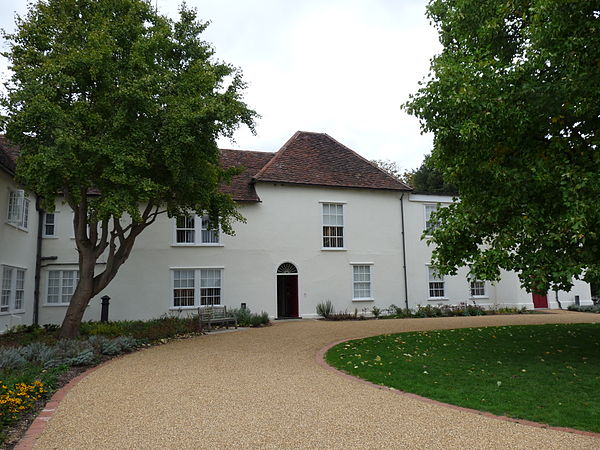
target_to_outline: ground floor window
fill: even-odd
[[[21,311],[24,307],[24,293],[25,269],[8,266],[1,266],[2,268],[1,274],[0,293],[0,313],[7,313],[13,311]]]
[[[429,298],[433,299],[436,298],[445,298],[445,282],[443,276],[438,275],[435,271],[433,267],[428,267],[428,288]]]
[[[372,299],[371,278],[371,265],[357,265],[353,265],[353,300]]]
[[[221,293],[222,269],[218,268],[201,268],[199,269],[173,269],[173,307],[189,307],[221,305]]]
[[[79,270],[50,270],[48,273],[47,296],[47,303],[50,304],[68,305],[79,281]]]
[[[485,282],[481,280],[471,280],[470,283],[470,289],[471,297],[486,297]]]

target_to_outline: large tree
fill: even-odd
[[[215,59],[212,47],[200,38],[207,24],[197,21],[195,12],[182,5],[178,22],[157,13],[148,0],[44,0],[32,5],[26,17],[16,19],[17,31],[13,34],[4,34],[10,46],[5,55],[11,60],[13,76],[6,84],[8,93],[3,100],[9,116],[5,125],[8,137],[22,148],[17,169],[18,179],[42,198],[44,207],[52,212],[56,195],[60,193],[74,213],[74,231],[79,260],[79,281],[65,316],[61,333],[63,337],[76,336],[86,307],[91,299],[109,284],[129,255],[138,235],[164,211],[171,216],[209,213],[213,225],[231,234],[233,220],[242,219],[230,197],[219,192],[218,185],[230,178],[233,172],[219,168],[218,136],[230,136],[241,123],[253,128],[255,113],[241,100],[244,86],[239,70]],[[106,264],[101,267],[96,264],[101,255]]]
[[[523,286],[530,290],[542,292],[550,288],[569,289],[573,278],[593,279],[600,271],[600,159],[599,138],[600,116],[600,2],[593,0],[431,0],[426,12],[438,30],[443,51],[432,60],[430,75],[422,87],[407,103],[406,108],[420,119],[423,131],[434,132],[433,164],[460,191],[460,201],[437,213],[441,226],[432,233],[433,261],[442,273],[453,274],[460,265],[471,264],[473,273],[482,278],[497,279],[501,268],[517,271]]]

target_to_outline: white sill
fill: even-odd
[[[175,307],[173,306],[169,307],[170,312],[171,311],[182,311],[197,310],[200,308],[207,308],[212,306],[215,307],[221,307],[225,305],[215,304],[217,305],[210,305],[190,306]]]
[[[10,226],[16,229],[24,232],[28,232],[28,229],[24,227],[11,223],[7,221],[5,223]]]
[[[376,299],[372,298],[354,298],[353,297],[352,302],[372,302]]]
[[[171,247],[224,247],[224,244],[220,243],[215,243],[199,244],[195,244],[173,243],[172,245],[171,243]]]
[[[25,312],[24,308],[19,310],[8,311],[4,311],[0,312],[0,316],[5,316],[17,314],[24,314]]]
[[[322,246],[321,251],[347,251],[347,248],[343,247],[323,247]]]
[[[57,236],[42,236],[43,239],[59,239],[59,237]],[[73,239],[75,238],[70,238]]]
[[[487,296],[471,296],[470,299],[489,299],[489,296],[485,295]]]
[[[69,305],[69,303],[45,303],[41,306],[46,307],[68,307]]]
[[[446,297],[445,297],[431,297],[426,300],[431,301],[446,301],[450,299]]]

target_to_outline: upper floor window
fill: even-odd
[[[344,248],[344,231],[343,208],[343,204],[333,203],[322,203],[322,210],[323,234],[323,248]]]
[[[215,229],[210,229],[209,225],[210,223],[208,216],[188,216],[177,218],[175,222],[175,244],[201,245],[220,244],[220,238],[219,231]]]
[[[486,290],[485,281],[474,279],[476,280],[470,280],[470,289],[471,297],[486,297]]]
[[[0,288],[0,313],[7,313],[13,311],[19,311],[24,309],[24,293],[25,269],[23,269],[7,266],[2,266]]]
[[[56,213],[44,213],[43,230],[43,237],[56,237]]]
[[[28,224],[28,220],[30,200],[26,196],[24,190],[10,190],[9,193],[8,205],[7,220],[8,223],[22,229],[27,229]]]
[[[47,298],[47,304],[61,304],[65,305],[70,303],[72,296],[79,281],[79,270],[50,270],[48,273]]]
[[[424,204],[425,212],[425,227],[424,231],[429,234],[439,226],[439,223],[436,221],[431,220],[431,214],[439,209],[439,204]]]
[[[359,300],[372,299],[371,280],[371,265],[360,265],[356,264],[358,265],[353,265],[353,300]]]
[[[428,267],[428,294],[430,299],[441,298],[445,298],[445,284],[444,277],[437,274],[433,267]]]
[[[221,287],[222,269],[218,268],[207,268],[205,269],[179,269],[173,270],[173,307],[191,307],[221,305]]]

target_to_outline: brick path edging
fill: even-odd
[[[586,431],[565,427],[558,427],[532,421],[496,415],[488,412],[458,406],[438,401],[415,394],[395,389],[387,386],[379,385],[363,379],[356,377],[337,369],[330,365],[325,361],[325,355],[328,350],[339,344],[353,340],[362,339],[359,337],[345,339],[329,344],[318,351],[315,357],[317,364],[326,369],[343,377],[381,390],[385,390],[401,396],[418,400],[427,403],[448,408],[459,411],[476,414],[493,419],[505,421],[538,428],[543,428],[552,430],[572,433],[591,437],[600,438],[600,433]]]
[[[45,429],[47,423],[54,414],[60,403],[72,388],[88,375],[112,361],[111,359],[100,364],[85,371],[72,379],[66,384],[55,392],[39,414],[33,421],[22,438],[19,441],[13,450],[28,450],[32,449],[36,441]]]

